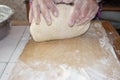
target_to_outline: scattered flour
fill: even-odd
[[[13,73],[9,80],[18,80],[18,76],[19,78],[19,80],[113,80],[111,79],[116,80],[114,79],[118,80],[120,78],[119,76],[120,72],[116,69],[113,69],[113,74],[111,78],[109,78],[109,77],[105,75],[104,71],[100,68],[99,70],[98,66],[99,67],[98,65],[84,68],[81,67],[77,69],[69,66],[70,65],[64,64],[58,65],[41,62],[42,65],[47,65],[45,66],[49,68],[44,70],[40,69],[40,70],[32,68],[31,66],[24,64],[26,63],[21,62],[20,63],[16,65],[16,69],[13,70]],[[107,62],[106,59],[103,59],[104,61],[100,61],[104,64],[108,63]],[[106,62],[104,62],[105,60]]]
[[[84,69],[85,68],[76,69],[69,66],[65,64],[60,65],[56,65],[46,64],[46,65],[48,68],[48,70],[43,70],[45,71],[40,70],[36,70],[27,65],[23,63],[20,65],[16,65],[18,66],[17,69],[19,71],[16,71],[18,75],[17,76],[15,72],[13,76],[13,73],[10,79],[10,80],[14,80],[15,78],[17,79],[19,75],[19,79],[22,80],[91,80]]]
[[[105,58],[103,58],[99,61],[103,64],[107,64],[108,63],[108,59],[104,57]]]
[[[75,50],[75,53],[79,53],[81,51],[79,50]]]

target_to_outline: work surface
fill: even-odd
[[[97,22],[98,23],[92,23],[90,28],[88,31],[88,32],[81,36],[74,38],[62,40],[57,40],[45,42],[38,43],[31,40],[28,42],[21,56],[20,57],[18,62],[15,67],[11,76],[10,75],[10,80],[119,80],[120,78],[120,66],[113,49],[103,28],[101,24]]]

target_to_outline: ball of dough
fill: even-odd
[[[39,25],[35,24],[34,19],[30,27],[30,32],[34,40],[38,42],[43,41],[58,39],[62,39],[75,37],[80,35],[86,32],[88,29],[90,25],[90,22],[89,22],[85,24],[79,25],[81,26],[74,25],[73,27],[69,27],[68,25],[68,21],[70,17],[70,14],[73,10],[73,6],[61,4],[57,5],[57,7],[59,11],[59,16],[57,17],[52,16],[52,15],[51,13],[52,23],[49,27],[47,24],[44,18],[43,17],[42,15],[41,17],[41,21]]]

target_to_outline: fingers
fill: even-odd
[[[42,1],[39,1],[41,12],[44,18],[48,25],[51,25],[52,23],[49,11],[47,7],[45,2],[44,1],[40,2]]]
[[[96,4],[94,0],[85,0],[81,2],[83,2],[83,3],[79,5],[81,5],[79,14],[80,16],[79,15],[76,21],[77,25],[80,25],[87,22],[92,20],[95,16],[98,10],[98,7],[97,2]],[[80,17],[81,16],[83,17]]]
[[[49,0],[46,0],[47,7],[49,8],[53,15],[57,17],[58,15],[58,10],[55,5],[53,1]]]
[[[99,8],[96,4],[95,6],[91,6],[91,7],[92,9],[90,10],[87,16],[89,18],[91,18],[91,20],[95,17],[97,12],[98,12],[98,8]],[[94,8],[92,8],[92,7],[96,7]]]
[[[69,26],[73,26],[76,22],[79,16],[81,17],[79,11],[80,13],[80,2],[76,2],[78,3],[75,2],[75,4],[73,10],[72,14],[70,16],[69,23],[68,21]]]
[[[89,7],[89,11],[86,17],[86,22],[90,21],[95,17],[97,12],[98,12],[98,8],[99,8],[97,4],[94,4]]]
[[[41,12],[48,25],[50,25],[52,23],[50,14],[49,9],[51,11],[53,15],[57,17],[58,15],[58,11],[53,1],[54,0],[33,0],[31,10],[30,8],[29,16],[29,20],[31,23],[34,17],[34,21],[38,24],[40,23],[40,16]]]
[[[37,24],[41,23],[40,22],[40,5],[39,5],[37,0],[34,0],[32,5],[33,11],[32,9],[32,14],[34,11],[34,15],[33,16],[36,23]]]
[[[89,8],[90,7],[86,6],[86,2],[85,2],[81,4],[82,6],[80,8],[80,14],[79,12],[80,15],[77,20],[76,24],[77,22],[77,26],[78,25],[82,24],[88,20],[88,17],[87,16],[89,12]]]
[[[31,23],[33,19],[33,7],[31,6],[29,14],[29,22]]]
[[[75,23],[79,15],[78,10],[77,12],[76,6],[72,13],[70,17],[69,22],[68,21],[69,26],[73,26]]]

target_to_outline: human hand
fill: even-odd
[[[88,21],[92,20],[95,16],[98,10],[98,6],[96,0],[55,0],[56,3],[61,3],[59,2],[68,3],[73,3],[74,8],[70,16],[69,23],[68,21],[69,26],[72,26],[76,23],[79,25]]]
[[[40,23],[40,14],[42,14],[42,15],[46,21],[49,26],[51,23],[52,23],[50,13],[49,11],[51,11],[54,16],[58,16],[58,11],[53,1],[54,0],[33,0],[32,3],[29,14],[29,22],[31,23],[34,17],[35,22],[38,24]]]

